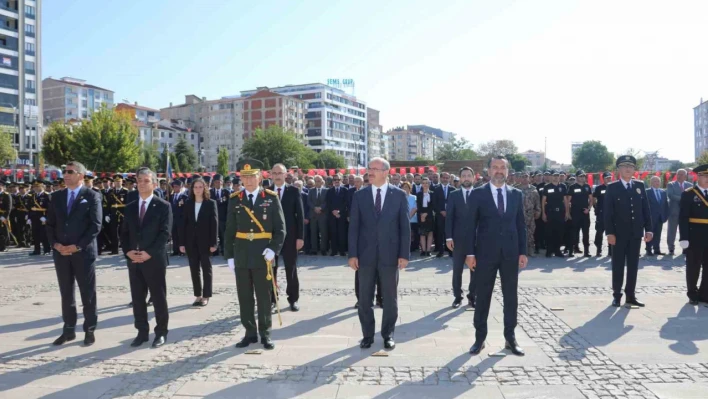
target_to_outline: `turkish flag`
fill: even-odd
[[[593,174],[588,174],[587,180],[587,184],[592,187],[594,184],[594,179]]]
[[[366,169],[364,168],[359,168],[359,175],[360,173],[362,175],[366,173]]]
[[[308,176],[313,176],[315,175],[315,171],[314,169],[310,169],[307,173]]]
[[[24,179],[24,170],[21,169],[17,171],[17,179],[21,180]]]
[[[431,166],[429,166],[428,169],[434,171],[432,172],[437,172],[437,167],[433,165]]]
[[[346,172],[346,170],[344,169],[340,169],[339,172],[340,174],[344,175]]]
[[[425,170],[425,168],[423,167],[418,167],[418,172],[419,174],[423,174]]]
[[[668,182],[670,179],[670,172],[666,172],[665,175],[665,182]]]
[[[406,170],[405,167],[401,167],[403,168],[400,168],[400,174],[406,174]]]
[[[409,172],[410,173],[415,173],[415,167],[410,167]]]
[[[611,178],[613,182],[615,178],[615,172],[611,172]]]
[[[677,176],[678,175],[674,174],[672,180],[675,181],[677,180]]]
[[[333,176],[335,174],[335,170],[333,169],[329,169],[329,176]]]
[[[396,169],[392,167],[393,168],[390,168],[389,172],[391,173],[389,174],[394,174],[396,173]]]
[[[634,178],[637,179],[639,178],[639,172],[635,172],[634,174]]]
[[[648,176],[649,172],[645,171],[646,172],[643,172],[641,176],[641,180],[647,179],[645,178]]]
[[[318,175],[322,176],[326,176],[325,170],[323,169],[318,169],[317,172]]]
[[[355,169],[353,168],[349,168],[348,173],[349,171],[350,176],[351,175],[355,174]]]

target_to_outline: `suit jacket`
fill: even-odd
[[[605,230],[607,235],[615,235],[619,238],[631,238],[638,239],[643,237],[645,232],[652,232],[652,224],[650,211],[644,184],[641,180],[631,180],[632,189],[628,191],[621,179],[607,185],[607,188],[604,201],[604,209],[603,213]]]
[[[433,191],[429,190],[430,200],[427,205],[428,206],[423,206],[423,199],[425,193],[421,187],[421,191],[418,192],[416,196],[417,211],[418,219],[418,223],[422,223],[421,216],[422,214],[426,214],[426,220],[432,220],[434,213],[436,197]]]
[[[187,194],[183,193],[184,194],[174,194],[170,196],[169,201],[175,226],[178,226],[182,223],[184,211],[184,205],[189,198]],[[175,195],[177,195],[176,200]]]
[[[71,212],[67,214],[68,189],[53,193],[47,214],[46,226],[48,239],[51,247],[56,243],[66,246],[71,245],[77,245],[86,256],[97,257],[96,238],[102,227],[102,207],[100,194],[86,187],[82,186],[72,206]]]
[[[128,204],[139,199],[139,193],[136,188],[136,190],[129,191],[126,197],[126,202],[124,203]],[[153,195],[158,198],[164,199],[163,195],[161,193],[163,192],[159,189],[154,189],[153,191]]]
[[[685,181],[681,184],[677,181],[673,181],[668,183],[666,191],[668,196],[669,208],[670,216],[678,217],[679,213],[681,198],[684,191],[692,187],[693,185],[687,181]]]
[[[355,186],[353,186],[347,190],[346,195],[346,217],[350,217],[350,213],[354,194],[357,191]]]
[[[666,191],[659,189],[649,188],[647,191],[647,195],[651,214],[652,224],[655,228],[657,224],[663,224],[668,220],[669,214],[669,208]],[[657,202],[655,191],[659,191],[660,198]]]
[[[198,218],[195,220],[195,202],[190,199],[184,203],[184,214],[180,228],[180,237],[184,237],[183,243],[187,251],[190,251],[196,241],[198,252],[207,255],[210,253],[210,247],[217,247],[218,229],[218,213],[216,201],[212,199],[203,201],[199,211]]]
[[[380,215],[376,216],[372,186],[360,189],[353,196],[348,235],[348,242],[349,258],[358,257],[360,267],[397,267],[399,258],[409,259],[411,235],[407,194],[402,190],[388,184],[387,190]]]
[[[437,185],[432,195],[435,197],[433,201],[434,210],[437,216],[441,212],[446,210],[446,205],[450,195],[455,189],[452,185],[447,185],[447,198],[442,185]]]
[[[464,190],[457,190],[450,194],[447,204],[447,216],[445,222],[445,239],[453,239],[455,246],[455,250],[459,250],[464,254],[471,254],[472,234],[469,221],[472,215],[470,214],[471,204],[474,198],[472,194],[473,190],[470,191],[469,200],[465,203],[464,196]]]
[[[327,189],[323,187],[319,190],[321,191],[318,197],[316,188],[311,189],[308,193],[308,206],[310,210],[310,216],[312,220],[319,216],[314,211],[315,207],[322,207],[322,215],[326,215],[327,211],[326,204]]]
[[[507,185],[506,189],[507,201],[504,214],[500,216],[490,186],[489,182],[472,191],[469,204],[471,240],[471,251],[467,255],[475,255],[478,261],[486,261],[495,262],[503,260],[515,260],[521,255],[527,255],[527,240],[523,204],[523,197],[521,191]]]
[[[147,252],[152,257],[147,262],[138,264],[142,267],[166,267],[168,263],[168,258],[166,246],[169,239],[172,226],[172,216],[169,203],[157,197],[153,196],[144,216],[142,224],[139,219],[139,201],[130,202],[124,209],[124,222],[121,227],[120,244],[124,255],[133,249]],[[131,263],[129,257],[127,262]]]
[[[325,200],[327,213],[329,217],[332,211],[339,210],[341,217],[346,217],[347,189],[340,187],[338,194],[336,188],[332,187],[332,188],[327,190]]]
[[[297,239],[304,239],[304,218],[305,220],[302,198],[298,189],[291,185],[286,184],[282,193],[281,204],[284,213],[286,232],[284,246],[295,245]],[[277,196],[277,187],[274,191]]]
[[[215,187],[209,190],[210,194],[210,198],[215,201],[217,206],[218,212],[218,216],[219,222],[225,224],[227,218],[228,204],[230,196],[234,191],[223,188],[221,189],[220,198],[217,198],[216,191]]]
[[[300,192],[301,199],[303,206],[303,211],[304,219],[305,219],[309,220],[310,216],[310,209],[308,205],[307,206],[308,197],[308,193],[303,190],[304,191]]]

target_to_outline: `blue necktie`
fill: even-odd
[[[501,188],[497,188],[497,193],[498,191],[497,198],[497,202],[498,212],[500,216],[503,216],[504,212],[504,201],[503,197],[502,190]]]
[[[73,191],[71,191],[70,197],[68,201],[68,213],[70,213],[72,209],[73,204],[75,200],[75,192]]]

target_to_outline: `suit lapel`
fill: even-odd
[[[392,205],[391,206],[392,198],[393,186],[387,183],[386,185],[382,187],[382,192],[384,187],[386,188],[385,200],[382,196],[382,198],[383,204],[381,214],[382,215],[386,214],[386,212]],[[373,197],[372,200],[373,202]],[[374,205],[375,207],[375,202]]]
[[[197,222],[201,216],[203,211],[206,206],[206,200],[203,200],[200,207],[199,211],[195,220],[195,222]],[[196,207],[196,202],[193,202],[193,207]]]
[[[70,212],[68,216],[71,217],[75,212],[78,206],[81,202],[82,201],[85,194],[86,188],[85,186],[82,186],[77,195],[72,205]],[[69,197],[68,192],[68,190],[67,193],[67,202]],[[68,201],[67,203],[67,209],[68,207]]]

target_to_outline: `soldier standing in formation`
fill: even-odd
[[[589,248],[589,244],[590,208],[593,203],[593,197],[591,193],[592,189],[585,181],[586,175],[583,170],[578,170],[576,173],[577,182],[569,187],[568,197],[570,198],[570,211],[572,224],[572,228],[571,236],[573,240],[569,253],[570,257],[574,256],[573,253],[574,250],[578,252],[580,231],[582,230],[583,235],[584,253],[584,257],[590,257]]]
[[[40,180],[36,180],[33,184],[34,194],[30,198],[29,213],[31,224],[32,234],[34,246],[34,251],[30,255],[50,254],[51,250],[49,244],[46,229],[46,220],[47,212],[50,202],[50,197],[48,193],[44,191],[44,182]],[[39,252],[41,248],[44,252]]]
[[[595,235],[594,243],[596,247],[596,257],[602,257],[603,237],[605,229],[603,212],[604,208],[604,199],[608,184],[611,177],[611,172],[604,172],[602,176],[604,183],[597,186],[593,193],[593,200],[596,218],[595,227],[596,232]],[[608,255],[612,256],[612,247],[608,245]]]
[[[682,193],[680,203],[679,221],[680,247],[686,251],[686,267],[687,293],[690,305],[697,305],[700,301],[704,302],[708,301],[708,281],[705,274],[708,268],[708,164],[703,164],[693,169],[699,178],[695,185]],[[702,266],[703,275],[699,289],[697,285]]]
[[[9,230],[8,226],[10,214],[12,210],[12,197],[5,190],[5,181],[2,179],[0,179],[0,252],[4,252],[8,250],[6,248],[9,237]]]
[[[224,252],[230,269],[235,271],[237,291],[240,307],[241,322],[246,331],[243,339],[235,347],[243,348],[258,341],[258,333],[265,349],[272,350],[275,346],[270,337],[272,321],[271,316],[271,294],[275,277],[271,272],[270,263],[281,250],[285,239],[285,221],[281,205],[275,192],[260,188],[260,168],[251,168],[250,163],[258,162],[243,163],[240,173],[244,186],[244,190],[232,194],[229,204],[228,218],[226,227]],[[256,324],[254,309],[254,293],[256,298],[258,309],[258,323]]]
[[[564,257],[560,248],[562,244],[565,222],[569,217],[566,194],[567,190],[566,186],[560,183],[559,175],[559,171],[552,171],[551,183],[544,186],[544,194],[542,198],[542,210],[543,214],[542,218],[545,224],[546,242],[546,257],[550,257],[554,255],[558,257]]]
[[[541,202],[539,193],[536,187],[530,184],[529,183],[529,173],[524,171],[517,173],[518,187],[516,187],[522,191],[524,202],[524,214],[527,233],[527,251],[528,255],[533,257],[535,246],[534,240],[535,230],[535,220],[541,216]]]
[[[110,211],[110,215],[104,217],[104,219],[109,225],[109,233],[111,249],[110,255],[118,254],[119,244],[119,236],[121,225],[123,221],[124,209],[127,203],[127,198],[128,190],[122,186],[123,178],[121,175],[114,175],[113,180],[114,186],[109,195],[108,204]]]
[[[534,254],[539,254],[540,250],[547,250],[546,233],[546,224],[542,218],[543,210],[543,206],[542,208],[541,215],[535,220],[534,243],[535,243]],[[545,186],[549,183],[545,180],[550,180],[550,172],[546,171],[542,173],[539,171],[536,175],[538,178],[538,183],[534,184],[537,189],[541,203],[543,203],[543,199],[545,194]]]

